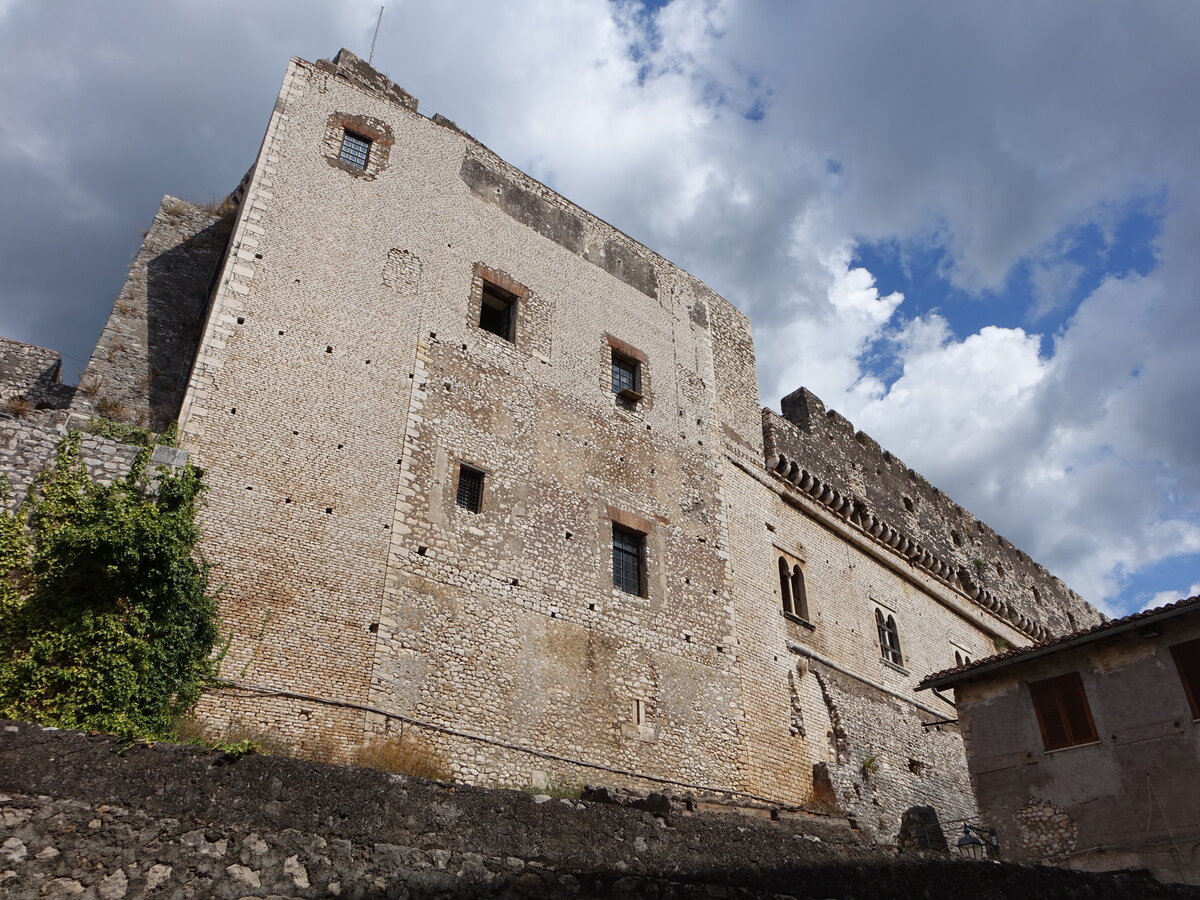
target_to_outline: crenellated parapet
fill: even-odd
[[[862,531],[865,535],[1000,617],[1036,641],[1103,621],[1101,615],[1066,585],[880,445],[803,387],[782,400],[783,416],[763,410],[764,453],[768,470]]]

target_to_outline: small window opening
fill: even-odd
[[[955,650],[954,654],[956,662],[956,666],[970,665],[972,661],[969,655],[961,653],[957,650]]]
[[[881,610],[876,609],[875,613],[881,656],[886,661],[898,666],[903,666],[903,659],[898,632],[894,616],[889,614],[885,618]]]
[[[1200,638],[1170,647],[1182,683],[1184,687],[1192,713],[1193,719],[1200,719]]]
[[[611,364],[612,392],[627,400],[636,401],[642,399],[640,362],[623,355],[614,350],[612,353]]]
[[[479,327],[508,341],[515,342],[514,325],[516,316],[517,296],[488,282],[483,283]]]
[[[478,514],[481,510],[484,476],[484,472],[465,465],[460,465],[459,469],[456,502],[457,506],[470,512]]]
[[[791,594],[791,585],[789,567],[786,559],[782,557],[778,557],[778,565],[782,603],[783,609],[785,613],[793,613],[793,608]]]
[[[339,157],[341,161],[361,171],[366,169],[372,143],[370,139],[346,129],[344,132]]]
[[[778,565],[783,609],[785,613],[807,620],[809,618],[803,572],[798,564],[790,564],[788,560],[781,556],[778,560]]]
[[[612,562],[614,587],[626,593],[638,596],[644,596],[644,553],[645,535],[614,524],[612,530],[613,561]]]
[[[1078,672],[1071,672],[1061,676],[1030,683],[1029,688],[1045,747],[1047,751],[1096,742],[1098,739],[1086,695]]]
[[[635,725],[641,726],[646,723],[646,716],[645,701],[642,699],[633,699],[633,716]]]

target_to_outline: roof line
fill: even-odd
[[[1200,594],[1154,609],[1144,611],[1085,630],[1072,633],[1048,642],[1007,651],[976,662],[935,673],[922,680],[915,690],[939,689],[982,676],[1020,662],[1049,655],[1075,647],[1114,637],[1183,615],[1200,607]]]

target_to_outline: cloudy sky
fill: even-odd
[[[1192,2],[822,2],[535,0],[387,0],[375,63],[420,99],[423,113],[444,113],[506,158],[693,272],[752,316],[765,404],[804,384],[1111,614],[1200,592],[1200,356],[1200,109],[1200,4]],[[329,57],[343,44],[366,56],[379,0],[120,0],[0,0],[0,185],[0,334],[62,350],[69,375],[83,366],[139,238],[164,192],[201,200],[221,196],[239,181],[258,147],[288,56]]]

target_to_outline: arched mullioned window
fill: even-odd
[[[881,610],[876,609],[875,614],[881,653],[883,659],[897,666],[903,666],[903,658],[897,628],[894,617],[890,614],[885,618]]]
[[[808,620],[809,616],[803,572],[799,565],[794,565],[790,576],[793,613],[801,618]]]
[[[791,582],[787,560],[781,556],[778,561],[782,606],[785,613],[794,614],[791,589]]]

